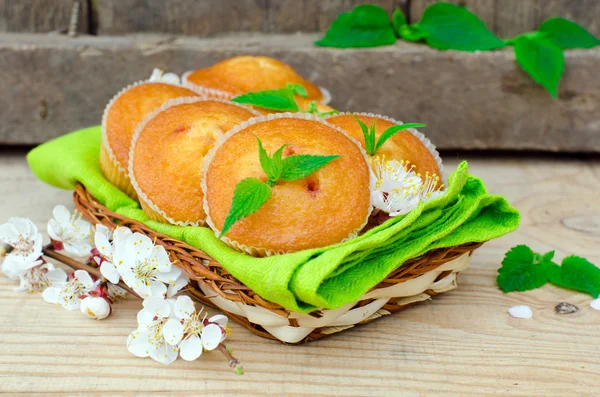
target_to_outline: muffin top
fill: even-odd
[[[201,224],[205,218],[203,207],[203,194],[201,188],[201,171],[203,158],[221,136],[237,124],[254,116],[255,113],[239,105],[222,101],[185,98],[169,102],[144,124],[139,126],[133,139],[129,172],[134,186],[139,196],[172,223]]]
[[[439,157],[437,152],[430,143],[428,139],[423,137],[424,141],[430,145],[431,149],[427,147],[420,138],[416,136],[408,130],[402,130],[395,134],[382,145],[377,152],[377,156],[382,156],[390,160],[407,161],[414,166],[417,172],[423,174],[437,175],[441,177],[441,171],[438,161]],[[390,119],[379,116],[360,114],[342,114],[329,117],[325,120],[330,123],[339,127],[359,142],[365,147],[363,132],[359,124],[355,119],[356,118],[370,127],[375,122],[375,134],[377,139],[388,128],[401,123],[396,123]]]
[[[188,82],[201,86],[225,91],[235,95],[264,90],[283,88],[288,83],[299,84],[305,87],[310,100],[322,100],[323,96],[319,88],[310,81],[305,80],[288,65],[275,59],[262,56],[238,56],[220,62],[210,67],[193,71],[185,77]]]
[[[188,88],[180,86],[156,82],[144,82],[128,88],[121,92],[110,102],[105,110],[103,122],[103,138],[109,149],[118,163],[123,168],[127,170],[131,140],[135,129],[145,116],[166,102],[174,98],[199,96],[196,92]]]
[[[288,113],[260,117],[238,126],[226,134],[224,141],[213,149],[206,159],[203,186],[208,225],[219,233],[222,229],[231,207],[234,191],[241,180],[254,177],[266,183],[267,178],[261,166],[257,144],[257,137],[268,153],[273,153],[284,145],[283,160],[290,156],[305,155],[340,156],[304,179],[278,182],[271,187],[271,196],[258,211],[238,221],[225,235],[225,240],[235,246],[253,254],[268,254],[290,252],[334,244],[354,236],[364,227],[371,211],[369,187],[370,183],[369,164],[364,152],[357,143],[337,128],[309,115],[293,115]]]

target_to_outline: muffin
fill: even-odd
[[[377,156],[382,156],[389,160],[394,160],[408,162],[414,166],[416,171],[422,175],[441,176],[442,164],[439,154],[432,143],[422,134],[412,128],[407,130],[403,130],[397,133],[385,142],[377,152]],[[358,122],[354,119],[355,117],[370,127],[375,121],[376,129],[376,139],[388,128],[402,123],[387,117],[378,115],[362,113],[345,113],[326,118],[326,121],[339,127],[351,136],[360,142],[363,148],[365,144],[362,130]]]
[[[238,56],[220,62],[210,67],[189,72],[184,75],[184,81],[203,87],[225,91],[235,96],[249,92],[283,88],[288,83],[299,84],[305,87],[309,99],[320,101],[325,99],[322,91],[313,83],[304,79],[288,65],[275,59],[262,56]]]
[[[203,206],[203,194],[201,188],[201,171],[203,158],[221,136],[236,125],[257,114],[244,106],[225,101],[196,98],[180,98],[168,102],[150,114],[146,120],[138,126],[133,137],[129,163],[129,175],[142,207],[149,218],[158,221],[181,225],[203,225],[205,217]]]
[[[130,182],[127,172],[131,140],[135,129],[146,115],[166,102],[175,98],[199,96],[198,92],[188,87],[157,82],[144,81],[128,87],[116,95],[109,103],[105,109],[102,122],[102,142],[100,156],[100,167],[107,180],[131,197],[136,199],[136,194]]]
[[[219,235],[230,210],[234,191],[238,182],[251,176],[266,182],[266,176],[260,165],[257,138],[261,140],[267,152],[272,153],[283,145],[287,145],[283,151],[283,157],[303,154],[340,156],[304,179],[278,182],[271,188],[271,197],[257,212],[238,221],[222,238],[234,247],[254,255],[270,255],[326,246],[354,237],[365,225],[371,212],[369,187],[370,183],[369,163],[366,154],[356,141],[337,128],[312,115],[284,113],[254,118],[235,127],[211,151],[205,158],[203,186],[204,204],[208,225]]]

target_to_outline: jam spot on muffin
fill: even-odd
[[[284,150],[283,154],[287,157],[288,156],[290,156],[296,154],[296,151],[294,147],[292,146],[287,146]]]
[[[320,189],[320,182],[317,178],[307,178],[306,181],[306,189],[308,193],[314,197],[317,195]]]
[[[188,126],[184,126],[182,125],[173,130],[173,133],[180,133],[188,131],[190,127]]]

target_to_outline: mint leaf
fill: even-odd
[[[561,49],[548,40],[538,36],[518,36],[513,42],[515,55],[518,63],[532,78],[535,81],[540,84],[555,98],[557,98],[557,90],[564,68],[564,56]]]
[[[395,44],[396,36],[393,28],[387,13],[383,8],[368,4],[355,7],[352,11],[339,14],[322,39],[315,42],[316,45],[320,46],[341,48],[364,47],[372,47]]]
[[[282,88],[282,89],[253,92],[243,94],[230,100],[233,102],[261,107],[274,110],[296,112],[300,110],[294,96],[294,90],[287,88]]]
[[[369,128],[366,124],[354,116],[352,116],[355,120],[360,125],[365,143],[365,148],[366,152],[370,155],[375,155],[375,141],[374,130],[375,122],[374,122],[370,131]]]
[[[597,298],[600,294],[600,269],[588,261],[587,259],[575,256],[570,256],[563,259],[560,274],[560,280],[556,280],[560,286],[590,294],[593,298]]]
[[[440,2],[430,6],[425,10],[421,19],[417,24],[411,25],[409,29],[400,29],[401,37],[410,40],[420,36],[432,47],[443,50],[449,49],[465,51],[490,50],[503,47],[507,44],[487,28],[482,20],[465,8],[450,3]]]
[[[258,211],[268,200],[271,196],[271,187],[256,178],[246,178],[237,184],[233,195],[231,207],[219,236],[219,238],[226,234],[236,222]]]
[[[271,186],[275,184],[280,177],[282,170],[282,153],[286,145],[282,145],[273,155],[273,157],[270,157],[264,148],[260,140],[257,136],[256,138],[258,142],[259,150],[259,158],[261,166],[263,170],[267,175],[268,179],[267,184]]]
[[[410,128],[416,128],[425,127],[425,124],[417,123],[406,123],[408,124],[397,125],[390,127],[383,132],[380,136],[375,147],[375,152],[389,139],[393,136],[400,131]]]
[[[298,95],[304,97],[308,97],[308,94],[304,86],[303,86],[299,84],[287,83],[286,88],[291,90],[295,95]]]
[[[497,282],[500,288],[503,292],[524,291],[541,287],[548,281],[547,272],[548,261],[540,261],[540,256],[535,254],[530,248],[524,245],[520,245],[512,248],[506,255],[498,272]]]
[[[319,112],[317,102],[316,100],[310,102],[307,110],[306,113],[313,114],[315,114],[320,117],[326,117],[332,115],[338,114],[340,112],[336,110],[334,110],[327,112]]]
[[[396,8],[392,16],[392,22],[395,30],[398,35],[401,27],[407,24],[407,21],[405,16],[400,8]]]
[[[542,36],[557,46],[563,49],[582,48],[592,48],[600,44],[600,40],[596,39],[593,35],[580,25],[572,21],[562,18],[551,18],[542,23],[537,31],[544,35]]]
[[[283,159],[283,168],[280,179],[287,181],[291,181],[306,178],[314,172],[328,164],[330,162],[340,157],[339,155],[329,155],[325,156],[319,155],[293,155],[295,156],[290,156]]]

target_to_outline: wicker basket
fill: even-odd
[[[124,217],[109,210],[97,201],[82,185],[78,185],[74,192],[75,205],[90,222],[103,224],[112,229],[120,225],[149,236],[165,247],[174,262],[189,274],[191,282],[188,287],[189,293],[199,301],[207,305],[219,308],[235,321],[259,336],[293,344],[316,340],[352,327],[357,324],[364,324],[382,316],[398,311],[443,292],[456,288],[456,276],[469,265],[471,253],[482,243],[467,244],[455,247],[433,250],[418,258],[414,258],[395,270],[358,301],[335,310],[318,310],[308,314],[292,312],[275,303],[267,301],[236,279],[219,263],[199,249],[165,235],[156,232],[139,222]]]

